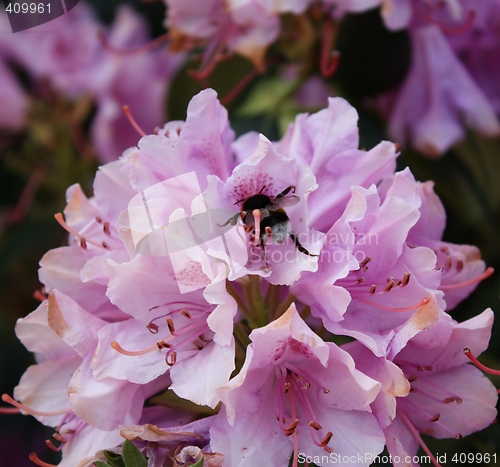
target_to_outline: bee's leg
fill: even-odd
[[[270,265],[268,260],[265,248],[265,244],[264,239],[261,239],[260,242],[260,246],[263,256],[265,263],[265,265],[261,268],[265,271],[267,271],[270,269]]]
[[[307,249],[303,247],[299,241],[296,236],[293,232],[290,232],[289,235],[290,237],[293,241],[296,247],[300,252],[309,256],[316,257],[320,256],[316,254],[311,254]]]
[[[289,186],[279,194],[276,196],[276,200],[277,199],[281,198],[285,196],[291,191],[293,192],[291,193],[295,193],[295,186]]]
[[[224,224],[216,224],[220,227],[223,227],[229,224],[234,225],[232,226],[236,225],[238,218],[241,214],[240,213],[236,214],[227,220]]]

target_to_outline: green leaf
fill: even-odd
[[[95,466],[96,467],[111,467],[110,464],[107,463],[103,461],[98,460],[94,462]]]
[[[147,467],[147,460],[142,454],[136,446],[130,441],[126,440],[123,445],[122,450],[122,454],[125,465],[125,467]]]
[[[116,454],[109,451],[104,451],[104,454],[106,457],[110,466],[113,467],[126,467],[123,460],[121,455]]]
[[[198,405],[188,400],[179,397],[173,390],[168,390],[163,393],[157,396],[153,397],[150,401],[152,404],[159,405],[181,411],[198,414],[206,415],[208,416],[217,414],[219,410],[218,406],[214,409],[204,405]]]
[[[201,458],[201,459],[191,466],[192,467],[203,467],[204,463],[204,458]]]

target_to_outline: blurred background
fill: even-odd
[[[269,49],[265,74],[255,73],[252,63],[236,55],[220,63],[209,77],[201,81],[194,78],[192,71],[200,68],[196,50],[190,55],[169,53],[165,45],[124,53],[164,34],[165,4],[161,1],[81,1],[74,9],[89,11],[86,19],[77,22],[64,44],[57,44],[60,61],[46,62],[37,44],[40,34],[56,34],[60,24],[46,23],[42,32],[11,33],[3,15],[0,34],[0,89],[0,156],[0,393],[11,393],[33,358],[15,337],[14,328],[17,319],[26,315],[39,304],[33,293],[41,288],[37,274],[39,260],[48,250],[65,244],[67,235],[54,219],[54,214],[64,209],[66,187],[79,182],[87,195],[91,196],[93,179],[98,165],[118,157],[140,137],[122,114],[120,105],[128,105],[139,124],[147,131],[168,120],[183,119],[191,96],[208,85],[215,88],[228,108],[232,127],[238,135],[252,130],[262,132],[273,141],[279,138],[298,112],[313,112],[325,107],[327,95],[343,96],[358,109],[361,140],[360,147],[368,149],[387,138],[387,122],[377,103],[379,96],[399,86],[407,74],[411,59],[410,39],[405,31],[390,32],[383,26],[378,10],[346,15],[337,25],[335,47],[341,58],[336,72],[329,78],[322,77],[315,58],[320,54],[314,30],[298,30],[299,38],[287,43],[286,35]],[[398,165],[400,169],[409,166],[418,181],[435,180],[435,189],[445,206],[448,218],[444,239],[449,242],[478,245],[487,265],[495,268],[497,272],[479,284],[475,292],[451,313],[459,322],[476,315],[488,307],[500,313],[500,139],[482,137],[470,131],[463,141],[439,157],[429,157],[409,147],[402,147]],[[28,453],[35,451],[46,461],[57,463],[57,457],[44,444],[53,433],[32,418],[19,415],[0,415],[0,466],[29,467]],[[500,430],[497,424],[461,440],[426,440],[435,454],[448,454],[448,466],[454,453],[500,453]],[[481,356],[481,362],[500,370],[500,320],[496,321],[488,351]],[[148,93],[146,109],[156,108],[155,122],[140,114],[143,98],[140,92]],[[140,19],[131,19],[119,8],[125,4],[136,12]],[[137,77],[137,69],[155,77],[152,85]],[[92,58],[92,44],[104,50],[105,57]],[[88,63],[74,61],[75,57],[85,60],[86,54],[90,56]],[[491,377],[496,387],[500,387],[500,378]],[[290,64],[290,56],[301,66]]]

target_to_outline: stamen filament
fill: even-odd
[[[424,410],[418,405],[411,401],[410,399],[406,398],[403,403],[408,405],[415,411],[418,416],[424,420],[428,421],[440,427],[449,433],[454,437],[458,434],[453,431],[441,422],[439,420],[439,416],[437,420],[434,420],[435,415],[433,415]]]
[[[131,125],[138,133],[141,137],[145,137],[147,135],[144,131],[138,124],[132,115],[128,105],[124,105],[122,108],[124,113],[129,121]]]
[[[4,402],[8,403],[28,414],[36,416],[54,416],[66,414],[70,412],[70,409],[65,409],[54,411],[49,411],[45,412],[36,410],[29,407],[16,401],[11,397],[7,394],[2,394],[1,398]]]
[[[465,347],[463,350],[464,353],[475,366],[481,370],[489,374],[496,375],[500,376],[500,370],[495,370],[490,368],[479,362],[475,356],[474,356],[469,347]]]
[[[399,409],[397,412],[401,417],[409,429],[412,434],[429,457],[435,466],[436,467],[442,467],[438,462],[430,450],[420,436],[418,431],[413,424],[407,415],[403,410]]]
[[[448,26],[440,22],[425,12],[415,8],[415,12],[425,20],[432,24],[436,25],[444,32],[448,34],[462,34],[468,30],[472,25],[476,16],[475,11],[471,10],[468,13],[467,17],[462,25],[455,27]]]
[[[293,454],[293,460],[292,467],[298,467],[298,456],[299,452],[298,443],[298,434],[296,429],[293,434],[293,447],[294,445]],[[294,395],[294,391],[289,391],[289,395],[292,415],[292,419],[297,421],[297,415],[296,411]],[[290,377],[288,374],[286,379],[290,381]]]
[[[169,33],[166,33],[156,38],[145,44],[135,47],[128,49],[121,49],[112,45],[109,41],[106,35],[100,30],[99,38],[104,48],[110,52],[119,55],[126,55],[138,53],[143,52],[147,52],[152,50],[158,46],[169,40]]]
[[[47,463],[40,460],[36,454],[37,453],[30,453],[29,456],[29,458],[32,462],[41,467],[57,467],[56,465]]]
[[[340,54],[337,50],[331,51],[333,46],[335,35],[334,25],[330,16],[326,16],[324,22],[321,49],[320,69],[323,77],[327,78],[333,75],[337,69],[340,59]]]
[[[85,238],[79,233],[70,227],[65,221],[63,217],[62,213],[56,213],[54,216],[56,220],[66,231],[74,236],[79,239],[83,248],[86,248],[82,245],[90,244],[99,248],[108,249],[110,247],[102,243],[101,244]]]
[[[419,308],[429,303],[430,299],[426,297],[416,304],[405,307],[395,308],[397,307],[390,307],[368,301],[358,297],[355,297],[355,299],[365,304],[384,310],[394,312],[404,312]]]
[[[159,349],[157,344],[155,344],[148,348],[136,351],[130,351],[123,348],[117,341],[113,340],[111,343],[111,347],[118,352],[124,355],[129,356],[137,356],[144,355]]]
[[[472,285],[481,281],[487,278],[492,275],[494,271],[494,267],[488,267],[485,271],[484,273],[477,277],[470,280],[466,281],[456,284],[448,284],[440,285],[439,289],[442,290],[447,290],[454,289],[467,286]]]
[[[20,414],[21,412],[22,411],[18,408],[0,408],[0,414]]]

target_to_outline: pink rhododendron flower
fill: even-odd
[[[463,348],[470,345],[474,352],[480,353],[486,348],[490,336],[493,317],[491,310],[487,310],[481,314],[462,323],[457,323],[444,317],[426,330],[414,337],[393,360],[403,371],[411,386],[410,392],[404,397],[398,397],[396,413],[391,424],[384,427],[389,454],[402,457],[415,455],[420,444],[431,454],[417,433],[423,433],[440,438],[461,437],[484,428],[494,420],[496,415],[495,407],[498,395],[496,390],[489,380],[470,364],[463,353]],[[371,353],[356,343],[346,344],[345,349],[352,353],[357,364],[361,370],[372,376],[379,373],[376,360]],[[378,410],[374,405],[374,413]]]
[[[324,342],[310,330],[292,305],[286,313],[266,327],[254,330],[250,336],[252,343],[248,348],[244,366],[238,375],[220,389],[225,408],[218,416],[211,429],[211,447],[224,455],[228,465],[248,466],[270,461],[273,465],[286,465],[293,450],[295,459],[299,452],[311,456],[320,456],[333,452],[337,454],[356,457],[360,454],[378,454],[383,446],[380,427],[367,407],[374,400],[381,385],[356,369],[350,356],[333,344]],[[369,465],[360,461],[357,465]]]
[[[326,232],[341,215],[350,196],[350,186],[357,185],[369,188],[372,183],[378,183],[383,177],[391,175],[395,170],[396,149],[392,143],[383,142],[369,151],[360,150],[357,124],[358,116],[356,110],[342,98],[329,98],[328,108],[311,115],[299,114],[283,138],[277,145],[277,151],[294,157],[299,164],[307,165],[316,177],[318,187],[309,197],[310,224],[314,228]]]
[[[390,119],[389,130],[392,138],[403,144],[410,142],[419,150],[430,155],[440,155],[463,138],[465,133],[462,121],[469,127],[483,134],[491,136],[499,134],[500,125],[493,108],[480,89],[454,54],[444,35],[437,26],[427,26],[416,30],[412,33],[413,57],[411,68],[399,93]]]

